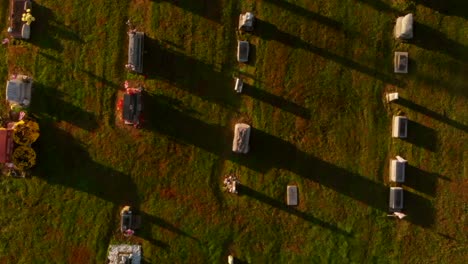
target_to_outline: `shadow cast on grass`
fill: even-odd
[[[404,219],[414,224],[424,227],[429,227],[433,225],[435,215],[434,208],[431,201],[417,194],[405,190],[404,195],[404,210],[408,217]]]
[[[434,197],[436,192],[437,184],[438,179],[442,177],[434,173],[429,173],[411,165],[407,165],[405,174],[408,176],[405,179],[405,185],[410,187],[421,192]]]
[[[121,89],[124,87],[119,85],[113,82],[102,76],[99,76],[92,72],[87,70],[82,70],[80,71],[86,74],[91,78],[96,80],[104,85],[112,88]]]
[[[59,52],[63,51],[63,47],[59,40],[53,37],[53,31],[51,31],[51,23],[53,23],[55,16],[51,9],[48,8],[35,2],[34,1],[32,12],[36,19],[36,21],[32,24],[31,29],[31,37],[29,41],[33,44],[43,49],[51,49]]]
[[[396,78],[378,71],[378,70],[358,63],[350,59],[331,52],[324,48],[317,47],[309,43],[298,37],[282,31],[277,28],[276,26],[265,21],[256,19],[257,28],[256,32],[261,32],[258,37],[279,42],[289,46],[292,48],[299,48],[313,53],[324,58],[335,62],[347,68],[349,68],[378,79],[384,82],[399,86],[403,84]]]
[[[43,57],[49,60],[53,61],[57,63],[63,63],[63,61],[62,60],[57,58],[53,56],[40,51],[39,50],[38,54]]]
[[[269,2],[277,6],[282,10],[286,10],[297,15],[299,15],[305,18],[313,20],[323,25],[339,30],[343,27],[342,23],[325,16],[319,14],[297,5],[288,2],[284,0],[266,0],[264,1]]]
[[[249,262],[242,260],[236,257],[233,257],[234,261],[235,264],[249,264]]]
[[[461,130],[465,132],[468,132],[468,125],[466,125],[451,119],[443,115],[433,111],[423,106],[417,104],[409,100],[400,97],[399,99],[395,101],[395,103],[405,107],[423,114],[434,119],[444,123],[448,125]]]
[[[443,79],[439,76],[432,74],[426,74],[417,72],[414,79],[420,82],[424,83],[425,86],[433,87],[434,89],[438,89],[443,88],[448,92],[455,95],[459,96],[468,97],[468,92],[466,91],[465,84],[467,79],[463,72],[464,66],[460,66],[459,73],[455,72],[451,72],[450,75],[447,79],[451,79],[448,81]]]
[[[213,65],[207,64],[179,52],[174,51],[162,48],[156,40],[145,36],[145,47],[147,54],[145,57],[145,73],[151,79],[157,79],[165,81],[177,87],[195,95],[205,100],[225,106],[237,106],[238,102],[238,98],[232,90],[232,77],[230,73],[223,71],[223,69],[216,71]]]
[[[221,23],[222,13],[221,13],[223,9],[221,0],[149,0],[157,3],[161,3],[166,2],[183,9],[187,11],[205,18],[217,23]]]
[[[224,202],[224,196],[221,190],[218,186],[219,186],[219,172],[223,171],[224,166],[225,162],[224,158],[218,157],[217,161],[213,165],[209,174],[210,189],[216,201],[218,207],[221,211],[223,208]]]
[[[144,128],[166,135],[170,138],[179,143],[193,145],[213,153],[219,154],[225,152],[228,141],[223,139],[228,137],[230,131],[218,125],[206,123],[185,113],[184,109],[179,109],[173,99],[162,95],[157,95],[148,94],[145,99],[145,113],[145,117],[148,121]]]
[[[427,7],[434,10],[434,11],[447,15],[454,16],[458,16],[467,19],[468,17],[468,2],[463,0],[427,0],[414,0],[416,3]]]
[[[431,56],[429,60],[425,60],[420,57],[417,61],[410,58],[409,65],[409,71],[413,77],[412,79],[417,83],[421,83],[425,86],[437,90],[445,89],[449,93],[458,96],[468,97],[468,93],[465,87],[465,83],[467,82],[468,78],[465,74],[464,70],[466,67],[462,62],[454,60],[448,60],[447,63],[441,64],[441,60],[434,64],[434,58]],[[432,72],[439,72],[441,69],[446,73],[442,75],[435,74]],[[433,66],[428,69],[426,68],[429,64]],[[424,69],[420,70],[423,66]],[[420,64],[422,67],[419,67]]]
[[[57,121],[65,121],[86,130],[91,131],[95,129],[99,126],[98,121],[94,113],[88,112],[79,107],[75,106],[71,103],[67,102],[63,99],[64,95],[59,91],[53,88],[40,83],[34,83],[33,85],[35,90],[41,91],[34,93],[34,100],[31,101],[31,111],[40,117],[50,117]]]
[[[53,185],[59,185],[95,196],[114,204],[115,218],[123,205],[130,205],[139,204],[139,199],[137,187],[130,176],[93,160],[87,151],[87,146],[77,140],[65,131],[55,126],[55,123],[47,119],[43,118],[38,120],[41,128],[41,134],[36,145],[38,158],[37,165],[34,169],[35,175]],[[109,229],[105,234],[103,239],[109,244],[113,235],[113,229]]]
[[[41,48],[46,49],[50,49],[55,50],[59,52],[63,52],[63,45],[59,42],[62,40],[72,41],[76,42],[80,44],[84,43],[84,42],[80,35],[70,28],[64,25],[63,22],[57,21],[54,14],[51,9],[41,5],[37,4],[37,2],[34,2],[33,7],[33,15],[36,16],[36,21],[32,25],[30,42],[35,45]]]
[[[138,213],[142,219],[142,226],[135,235],[147,241],[153,245],[165,250],[169,250],[169,244],[163,241],[153,238],[152,233],[153,225],[167,230],[175,234],[189,239],[198,243],[201,241],[194,237],[172,224],[161,218],[139,211]]]
[[[310,111],[306,108],[297,104],[287,100],[282,97],[269,93],[264,90],[258,88],[247,84],[244,84],[242,93],[247,95],[251,97],[264,102],[288,112],[305,119],[310,119],[311,117]]]
[[[358,1],[370,6],[376,10],[382,12],[396,14],[400,13],[398,10],[393,8],[389,5],[380,0],[358,0]]]
[[[250,188],[244,185],[239,185],[239,194],[248,196],[273,207],[280,210],[293,215],[311,223],[340,234],[347,236],[352,236],[350,233],[343,230],[334,225],[328,223],[316,218],[309,214],[298,210],[292,207],[287,206],[284,201],[282,202],[268,196]]]
[[[430,128],[411,120],[408,120],[408,137],[402,140],[406,141],[417,146],[433,152],[437,151],[438,140],[437,133],[434,129]]]
[[[248,167],[261,172],[265,172],[273,168],[285,169],[295,173],[307,179],[311,180],[328,187],[340,193],[360,201],[370,206],[383,211],[387,211],[387,188],[381,184],[370,180],[358,174],[349,171],[345,169],[323,161],[309,154],[299,150],[292,144],[288,142],[257,129],[253,128],[251,134],[251,149],[248,155],[241,156],[232,154],[232,159],[237,162]]]
[[[130,176],[95,161],[88,153],[85,145],[77,140],[64,130],[58,129],[51,120],[43,119],[39,119],[41,130],[41,136],[38,141],[38,164],[35,170],[39,176],[51,184],[57,184],[72,188],[95,196],[113,203],[117,206],[139,204],[139,201],[137,188]]]
[[[444,34],[426,25],[414,21],[414,28],[415,36],[411,43],[424,49],[443,53],[451,57],[456,60],[466,61],[468,57],[468,47],[462,44],[450,39]]]
[[[215,124],[208,124],[196,118],[185,114],[181,111],[173,108],[170,102],[166,102],[165,97],[149,95],[151,118],[151,125],[148,129],[167,136],[182,144],[192,145],[227,159],[261,173],[265,173],[274,168],[287,170],[297,174],[307,179],[318,183],[379,210],[384,212],[388,212],[388,188],[381,183],[375,182],[355,173],[321,160],[309,154],[299,150],[293,144],[252,127],[250,141],[251,151],[246,155],[237,155],[233,153],[226,154],[232,145],[233,128],[220,126]],[[433,222],[433,214],[430,207],[427,212],[428,224]],[[277,201],[272,201],[259,194],[251,193],[278,206]]]
[[[137,235],[137,236],[141,237],[153,245],[162,249],[167,250],[169,249],[169,244],[166,243],[160,240],[155,239],[150,237],[151,236],[142,237],[144,236],[140,235],[140,231]],[[153,263],[151,262],[145,262],[148,263]]]
[[[151,226],[154,225],[167,230],[177,235],[182,236],[188,238],[197,242],[199,242],[199,240],[191,235],[172,224],[163,219],[162,218],[151,215],[144,212],[140,212],[142,219],[143,226],[138,235],[144,238],[150,237],[150,232],[147,230],[151,230]],[[147,234],[147,236],[144,235]]]
[[[246,65],[251,65],[249,66],[255,67],[257,59],[257,46],[251,43],[249,43],[249,49],[248,62],[245,62]],[[238,62],[240,63],[238,64],[244,64],[242,63]]]

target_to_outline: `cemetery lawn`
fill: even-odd
[[[34,76],[34,89],[30,112],[40,123],[41,137],[33,146],[38,154],[37,164],[27,179],[0,178],[0,263],[104,263],[108,244],[141,243],[145,263],[223,263],[230,253],[243,263],[466,263],[467,244],[468,178],[467,174],[468,142],[467,37],[467,5],[465,0],[436,1],[344,0],[291,1],[281,0],[131,0],[35,0],[32,12],[35,19],[29,41],[16,40],[0,48],[0,78],[4,84],[10,74],[22,72]],[[138,130],[123,125],[115,108],[125,79],[141,82],[145,86],[144,126]],[[397,186],[388,180],[389,159],[397,155],[408,160],[404,196],[406,219],[387,218],[389,186]],[[126,34],[128,18],[140,30],[145,32],[144,75],[126,73],[128,38]],[[124,238],[119,231],[119,212],[123,205],[132,205],[142,217],[142,227],[133,238]],[[234,125],[239,122],[251,124],[250,152],[244,156],[231,152]],[[414,39],[408,42],[395,41],[392,34],[395,18],[410,12],[415,15]],[[395,114],[405,114],[410,120],[407,140],[391,139],[391,119]],[[252,34],[236,32],[239,14],[250,10],[258,17],[255,30]],[[409,51],[409,74],[393,74],[393,51]],[[236,173],[242,184],[239,196],[226,193],[221,188],[223,176]],[[248,64],[236,63],[237,39],[250,41],[250,55]],[[285,206],[286,187],[289,183],[299,186],[299,207]],[[6,37],[9,0],[0,0],[0,20]],[[242,76],[245,82],[243,94],[235,94],[233,77]],[[391,105],[385,102],[386,92],[398,92],[401,99]],[[8,107],[2,99],[2,116],[6,118]]]

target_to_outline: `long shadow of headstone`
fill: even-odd
[[[458,16],[467,19],[468,17],[468,12],[465,10],[468,10],[468,2],[466,1],[452,0],[442,0],[444,1],[436,0],[414,0],[416,3],[427,7],[434,10],[434,11],[447,15],[454,16]]]
[[[347,236],[352,236],[349,232],[343,230],[332,224],[323,221],[319,219],[308,213],[300,211],[292,207],[287,206],[285,203],[277,200],[259,192],[249,187],[244,185],[240,185],[238,190],[241,195],[246,195],[259,201],[269,205],[275,208],[300,218],[306,221],[330,230],[339,234]]]
[[[431,201],[415,193],[408,191],[404,191],[404,210],[408,216],[406,219],[412,223],[424,227],[429,227],[433,225],[434,221],[435,214],[433,205]]]
[[[313,20],[323,25],[336,29],[341,29],[343,25],[342,24],[341,22],[334,20],[331,18],[324,16],[300,6],[290,3],[284,0],[265,0],[266,2],[270,2],[275,5],[276,5],[282,9],[280,10],[286,10],[297,15],[299,15],[305,18]]]
[[[301,38],[279,30],[275,25],[263,20],[257,19],[256,21],[257,27],[254,33],[259,35],[257,36],[261,38],[270,40],[274,40],[294,48],[302,49],[306,51],[311,52],[326,59],[333,61],[343,66],[362,73],[388,83],[401,86],[402,83],[390,75],[382,72],[378,69],[375,69],[359,63],[353,60],[334,53],[325,48],[318,47],[309,43]]]
[[[399,11],[395,9],[389,5],[380,0],[357,0],[364,3],[365,4],[370,6],[376,10],[381,12],[397,14],[398,12]]]
[[[41,135],[38,141],[38,164],[35,170],[37,175],[51,184],[57,184],[72,188],[95,196],[113,203],[117,206],[139,204],[139,199],[137,187],[130,176],[126,174],[104,165],[94,160],[89,154],[84,143],[80,142],[65,131],[55,127],[54,123],[47,120],[40,120]]]
[[[224,155],[226,159],[261,173],[265,173],[274,168],[283,169],[293,172],[309,180],[316,182],[379,210],[383,212],[388,212],[389,188],[382,183],[373,181],[359,174],[326,162],[298,149],[292,144],[258,129],[252,128],[250,140],[250,152],[246,155],[239,155],[232,153],[226,156],[226,150],[231,148],[233,133],[233,128],[225,127],[215,124],[208,124],[194,117],[187,115],[182,111],[173,108],[167,99],[163,96],[153,96],[149,98],[151,103],[152,126],[147,128],[164,135],[182,144],[192,145],[219,156]],[[433,207],[427,206],[424,211],[427,218],[424,224],[433,223]],[[422,197],[414,200],[420,204],[427,205]]]
[[[233,90],[233,78],[228,69],[224,67],[220,67],[216,70],[214,65],[211,65],[174,50],[163,48],[158,41],[149,37],[145,37],[145,46],[146,54],[144,60],[145,66],[145,71],[149,79],[153,79],[165,81],[178,88],[182,89],[203,99],[212,102],[225,106],[232,106],[234,107],[238,105],[238,99]]]
[[[438,143],[437,132],[433,129],[411,120],[408,120],[408,136],[404,140],[410,143],[428,150],[434,152],[437,150]]]
[[[414,21],[414,39],[410,42],[424,49],[444,53],[456,60],[466,61],[468,58],[468,47],[460,43],[450,39],[444,34],[426,25]]]
[[[161,218],[141,211],[142,221],[144,220],[145,227],[143,228],[150,230],[152,225],[154,225],[173,233],[180,236],[185,237],[195,242],[199,242],[200,241],[196,238],[175,225]],[[142,236],[146,238],[144,235]],[[144,231],[143,234],[145,234]]]
[[[400,97],[398,100],[394,101],[397,104],[401,105],[410,109],[416,111],[439,121],[447,124],[448,125],[466,132],[468,132],[468,125],[466,125],[462,123],[449,118],[444,115],[438,113],[423,106],[417,104],[409,100]]]
[[[166,2],[183,9],[194,14],[198,15],[213,21],[217,23],[221,23],[222,11],[222,0],[149,0],[158,3]]]
[[[306,108],[300,105],[293,102],[287,100],[280,96],[275,95],[257,87],[246,84],[245,83],[243,89],[243,93],[254,98],[257,100],[263,101],[273,106],[281,109],[285,111],[306,119],[310,119],[311,115],[310,111]]]
[[[54,35],[51,30],[54,28],[51,24],[54,23],[55,16],[51,9],[39,4],[34,1],[32,8],[32,15],[37,19],[33,23],[31,27],[31,37],[29,41],[33,44],[43,49],[52,49],[58,52],[63,51],[63,46],[57,38],[53,37]]]
[[[414,189],[434,197],[436,192],[437,182],[441,177],[440,175],[434,173],[430,173],[421,169],[411,165],[407,165],[405,173],[405,181],[404,185],[409,186]]]
[[[65,121],[86,130],[91,131],[95,129],[99,126],[98,121],[94,113],[85,110],[69,102],[65,101],[65,95],[60,91],[47,85],[40,83],[34,83],[33,86],[34,91],[33,98],[31,102],[31,111],[41,117],[48,117],[52,118],[56,121]]]
[[[309,154],[299,150],[292,144],[258,129],[253,128],[251,135],[251,149],[248,155],[242,156],[236,155],[232,155],[232,160],[255,170],[265,172],[273,168],[278,168],[287,170],[295,173],[305,178],[316,182],[368,205],[383,211],[387,211],[387,198],[388,188],[380,183],[372,181],[358,174],[321,160]]]

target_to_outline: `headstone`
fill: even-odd
[[[243,85],[243,80],[239,78],[236,78],[236,80],[234,90],[238,93],[242,93]]]
[[[392,122],[392,137],[397,138],[406,138],[407,136],[407,132],[408,118],[405,116],[394,116]]]
[[[405,40],[413,38],[413,15],[410,13],[403,17],[398,17],[396,23],[394,32],[395,38],[401,39]]]
[[[288,185],[287,188],[287,205],[294,206],[298,205],[298,187],[294,185]]]
[[[244,14],[240,14],[239,19],[239,30],[244,31],[253,31],[254,27],[253,25],[254,23],[255,18],[252,12],[247,12]]]
[[[401,157],[396,155],[396,159],[391,159],[390,162],[389,175],[390,173],[390,181],[394,182],[403,183],[405,180],[405,170],[407,161]]]
[[[408,65],[409,61],[408,52],[395,52],[394,55],[394,72],[397,73],[408,73]]]
[[[399,97],[398,93],[396,92],[392,93],[390,93],[386,94],[387,103],[388,102],[389,102],[397,100]]]
[[[241,153],[245,154],[249,152],[250,126],[247,124],[241,123],[239,123],[235,125],[234,131],[234,135],[232,151],[236,153]]]

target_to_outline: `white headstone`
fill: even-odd
[[[402,218],[406,217],[406,214],[399,212],[394,212],[394,215],[400,219],[404,219]]]
[[[413,38],[413,15],[410,13],[403,17],[398,17],[396,23],[394,33],[396,38],[403,39],[405,39],[404,40]]]
[[[393,92],[395,93],[388,93],[386,96],[387,102],[390,102],[398,99],[399,97],[397,92]]]
[[[239,78],[236,78],[236,80],[234,90],[238,93],[242,93],[243,85],[243,80]]]

